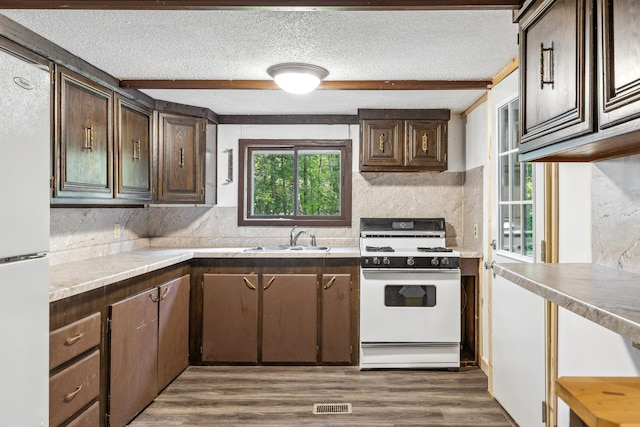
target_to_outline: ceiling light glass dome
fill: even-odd
[[[317,88],[321,81],[328,76],[329,72],[325,69],[321,67],[309,64],[299,63],[283,63],[274,65],[268,68],[267,72],[274,80],[277,85],[284,91],[294,94],[305,94],[310,92]]]

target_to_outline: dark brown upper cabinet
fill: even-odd
[[[113,94],[83,77],[61,67],[56,69],[55,88],[55,108],[56,120],[53,156],[54,183],[52,203],[72,203],[79,199],[101,201],[113,199],[113,176],[112,171],[113,147],[112,128]]]
[[[174,114],[159,113],[158,181],[157,201],[165,203],[203,203],[205,199],[205,142],[206,120],[199,118]]]
[[[636,29],[640,13],[633,0],[538,0],[522,12],[520,19],[520,108],[521,132],[520,159],[528,161],[589,161],[640,153],[640,51],[636,48],[640,43],[640,34]]]
[[[614,126],[623,125],[640,117],[640,32],[638,28],[640,21],[640,10],[636,0],[599,0],[597,9],[598,23],[600,27],[600,36],[598,40],[598,49],[601,54],[601,60],[599,64],[599,92],[602,98],[599,104],[599,126],[601,130]]]
[[[116,95],[115,100],[116,104],[115,121],[116,171],[115,198],[150,202],[152,198],[152,147],[151,143],[152,127],[152,111],[148,109],[135,105]]]
[[[359,111],[360,127],[360,172],[404,172],[445,171],[447,167],[447,148],[448,142],[447,131],[450,114],[449,110],[375,110],[363,109]]]

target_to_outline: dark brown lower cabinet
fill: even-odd
[[[263,274],[262,357],[262,362],[288,362],[315,363],[317,359],[317,332],[318,328],[317,313],[317,275],[313,274]]]
[[[158,389],[157,383],[158,317],[158,308],[159,292],[158,288],[153,288],[114,304],[110,306],[110,378],[109,423],[110,427],[123,427],[143,409],[156,397]]]
[[[174,380],[182,371],[188,367],[189,361],[189,314],[190,276],[186,275],[158,287],[160,293],[159,310],[158,353],[158,393]]]
[[[321,358],[322,362],[342,362],[346,363],[351,362],[352,357],[351,334],[351,274],[323,274],[321,280],[322,292],[321,341],[322,345]]]
[[[202,359],[211,362],[242,362],[256,363],[258,359],[258,274],[203,274],[203,319],[202,348]]]

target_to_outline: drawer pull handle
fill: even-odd
[[[270,287],[275,280],[276,278],[274,275],[269,281],[267,285],[264,288],[265,291]]]
[[[154,293],[150,293],[152,294],[149,294],[150,299],[154,302],[158,302],[159,301],[159,297]]]
[[[379,137],[379,148],[382,153],[384,153],[385,138],[385,134],[383,132]]]
[[[65,343],[65,345],[72,345],[84,336],[84,332],[80,332],[74,336],[66,338]]]
[[[426,133],[422,135],[422,151],[426,153],[427,152],[428,142],[428,137]]]
[[[64,401],[67,402],[68,402],[75,398],[81,390],[83,386],[82,385],[78,385],[75,390],[64,395]]]
[[[163,302],[168,295],[170,291],[170,289],[171,288],[167,287],[164,293],[160,298],[161,302],[162,300]]]
[[[84,145],[83,149],[86,150],[93,151],[93,142],[94,138],[92,125],[89,125],[89,126],[85,128],[85,138]]]
[[[141,159],[141,141],[142,140],[138,139],[134,141],[133,154],[133,160],[139,162]]]
[[[243,280],[247,287],[252,290],[256,290],[256,287],[245,277],[243,277]]]
[[[323,288],[324,289],[326,290],[331,288],[335,282],[336,280],[336,276],[333,276]]]
[[[544,85],[550,84],[552,89],[554,88],[554,63],[553,58],[554,46],[552,41],[550,48],[545,48],[543,43],[540,44],[540,90],[544,89]],[[545,62],[547,62],[547,66],[545,68]],[[545,56],[547,57],[547,61],[545,61]]]

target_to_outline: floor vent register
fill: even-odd
[[[313,407],[313,414],[352,414],[352,405],[349,403],[316,403]]]

